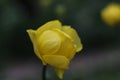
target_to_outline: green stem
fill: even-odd
[[[44,64],[42,71],[42,80],[46,80],[46,70],[47,66],[45,65]]]

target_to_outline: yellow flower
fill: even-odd
[[[62,79],[63,77],[64,70],[67,69],[71,59],[74,57],[75,53],[81,50],[82,49],[82,45],[79,37],[77,33],[74,29],[69,26],[62,26],[60,22],[57,20],[52,21],[48,22],[40,27],[36,30],[28,29],[27,31],[33,44],[35,54],[41,59],[43,64],[46,65],[48,64],[54,67],[56,72],[58,76],[58,77]]]
[[[107,23],[109,25],[113,26],[119,23],[120,21],[120,5],[115,3],[110,3],[107,7],[102,10],[101,14],[103,21]]]

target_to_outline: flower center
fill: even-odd
[[[61,43],[61,39],[59,35],[57,35],[59,34],[51,30],[46,30],[48,31],[44,31],[38,39],[39,46],[42,53],[42,54],[47,55],[56,53],[60,47]]]

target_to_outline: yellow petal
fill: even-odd
[[[67,69],[69,64],[69,60],[64,56],[58,55],[44,55],[43,58],[47,64],[48,64],[56,68],[63,69]]]
[[[55,53],[59,50],[61,43],[61,39],[58,34],[54,31],[50,30],[45,30],[47,31],[44,31],[38,39],[38,43],[40,48],[38,48],[42,50],[40,51],[45,55],[50,55]]]
[[[53,29],[54,28],[61,29],[62,26],[60,22],[61,21],[55,20],[48,22],[41,26],[37,29],[37,35],[39,36],[43,31]]]
[[[63,79],[64,69],[61,69],[55,68],[56,73],[60,79]]]
[[[29,29],[28,28],[27,32],[32,42],[34,42],[36,37],[35,30]]]
[[[55,54],[58,55],[62,55],[66,57],[70,60],[72,59],[76,52],[76,49],[72,41],[71,37],[62,31],[57,29],[54,29],[54,31],[58,33],[61,38],[61,46],[59,50],[60,51]]]
[[[31,29],[27,30],[27,31],[33,44],[35,54],[39,57],[37,58],[40,58],[41,59],[44,65],[46,65],[46,64],[43,60],[38,49],[38,45],[36,37],[36,31],[35,31]]]
[[[82,44],[79,36],[75,30],[69,26],[63,26],[62,30],[70,36],[73,40],[74,44],[75,44],[77,49],[76,50],[77,53],[79,51],[82,50],[83,46],[82,48]]]

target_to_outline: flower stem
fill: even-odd
[[[46,70],[47,66],[45,65],[43,65],[42,74],[42,80],[46,80]]]

